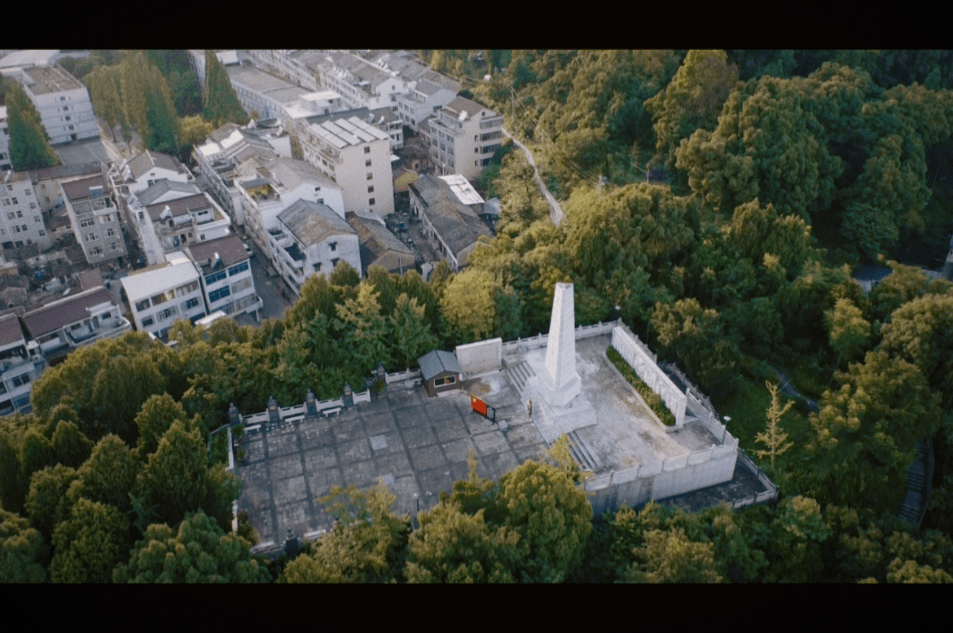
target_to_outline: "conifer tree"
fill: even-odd
[[[50,145],[47,133],[43,126],[38,112],[21,86],[13,81],[10,84],[6,98],[8,113],[11,159],[14,170],[19,171],[42,168],[59,164],[59,160]]]
[[[242,125],[248,124],[249,118],[244,111],[233,88],[230,83],[226,70],[215,55],[214,51],[206,50],[206,85],[204,107],[204,118],[212,123],[216,128],[228,122],[232,122]]]
[[[757,434],[756,441],[767,447],[763,450],[755,450],[754,453],[759,457],[770,457],[770,464],[773,472],[775,464],[775,458],[783,454],[793,446],[793,442],[785,443],[789,435],[781,429],[780,422],[781,417],[793,406],[793,402],[788,402],[782,409],[778,394],[778,386],[766,380],[766,385],[771,395],[771,404],[767,412],[767,426],[766,431]]]

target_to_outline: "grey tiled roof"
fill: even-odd
[[[329,207],[325,205],[300,199],[279,214],[278,218],[299,241],[306,247],[319,243],[333,235],[355,235],[356,231]]]
[[[445,372],[462,373],[462,370],[458,362],[456,357],[453,353],[441,350],[434,350],[417,359],[423,380],[428,381],[441,373]]]

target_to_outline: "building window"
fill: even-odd
[[[212,274],[205,277],[206,285],[210,285],[222,280],[226,278],[226,271],[223,270]]]
[[[365,154],[369,154],[371,151],[370,147],[369,146],[365,146],[364,148],[364,152]]]
[[[144,311],[150,307],[150,302],[148,298],[144,300],[140,301],[135,304],[135,310],[138,312]]]
[[[366,168],[367,167],[369,167],[372,165],[372,161],[371,159],[367,159],[365,163]]]
[[[189,298],[183,305],[183,311],[187,311],[192,309],[198,306],[198,302],[199,302],[198,298]]]
[[[12,381],[14,387],[18,387],[27,384],[31,382],[31,378],[28,372],[14,377]]]
[[[329,244],[330,249],[332,252],[336,251],[337,242],[333,242]]]
[[[373,173],[367,173],[366,178],[369,181],[373,179]]]
[[[230,296],[231,292],[230,288],[228,286],[224,286],[224,287],[218,290],[213,291],[209,293],[209,299],[210,303],[214,303],[227,297]]]
[[[228,269],[228,275],[233,276],[245,271],[249,270],[249,265],[247,261],[245,261]]]
[[[151,317],[147,317],[142,320],[142,326],[144,327],[148,327],[153,325],[154,323],[154,318],[150,316]]]
[[[455,383],[455,376],[450,376],[442,378],[435,378],[434,382],[434,386],[441,386],[450,385]]]
[[[375,205],[375,198],[370,198],[368,203],[370,207]]]
[[[321,264],[320,262],[313,265],[314,272],[316,273],[321,271]]]
[[[372,185],[370,186],[368,186],[368,193],[373,193],[374,191],[374,186]]]

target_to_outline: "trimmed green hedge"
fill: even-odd
[[[664,424],[668,426],[674,426],[676,421],[674,416],[664,403],[660,396],[653,391],[645,382],[640,379],[634,370],[623,358],[619,352],[610,346],[606,353],[608,358],[619,370],[642,397],[646,403]]]

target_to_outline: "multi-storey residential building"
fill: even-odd
[[[290,102],[283,107],[281,115],[283,124],[289,129],[294,129],[301,120],[310,117],[325,115],[342,111],[347,109],[340,95],[331,90],[322,90],[304,94],[295,101]]]
[[[288,158],[276,158],[264,163],[250,159],[238,167],[241,174],[239,182],[245,230],[265,253],[271,256],[272,248],[268,232],[277,227],[277,216],[296,201],[305,200],[326,205],[342,218],[345,212],[345,201],[342,188],[307,162]]]
[[[455,95],[460,92],[461,86],[459,82],[436,71],[416,59],[410,51],[382,51],[367,56],[370,63],[387,71],[394,73],[406,82],[410,88],[414,88],[421,80],[426,80],[450,91]]]
[[[220,311],[232,316],[247,313],[258,316],[263,303],[256,291],[248,254],[241,239],[235,233],[224,237],[188,246],[185,251],[201,273],[201,279],[208,315]]]
[[[148,224],[154,232],[165,254],[180,249],[187,245],[220,238],[230,234],[230,220],[212,199],[203,192],[193,195],[155,203],[144,207],[150,220]]]
[[[37,200],[44,214],[46,220],[48,221],[54,211],[60,211],[65,214],[65,203],[61,186],[62,182],[85,176],[90,176],[103,173],[103,165],[99,162],[89,162],[87,163],[54,166],[28,171],[33,185]]]
[[[101,175],[62,182],[61,185],[67,210],[77,241],[82,247],[88,263],[94,265],[124,257],[127,251],[121,228],[120,212],[109,195],[105,178]]]
[[[132,329],[130,322],[123,316],[120,308],[113,301],[109,291],[101,284],[50,303],[22,315],[23,321],[32,338],[37,342],[43,355],[50,366],[58,364],[72,351],[78,347],[90,344],[102,339],[116,337]]]
[[[398,95],[407,92],[409,84],[395,73],[374,65],[354,54],[346,51],[330,51],[317,63],[319,70],[319,79],[322,86],[340,94],[348,105],[353,108],[365,107],[371,110],[383,107],[396,108]]]
[[[174,157],[161,153],[147,150],[136,156],[125,161],[118,167],[118,174],[121,179],[121,185],[125,190],[119,192],[123,194],[135,194],[151,186],[161,180],[169,180],[182,183],[188,182],[193,179],[192,175],[186,167]]]
[[[310,90],[320,90],[319,76],[319,64],[328,51],[310,50],[272,50],[256,49],[245,51],[246,55],[253,60],[255,64]]]
[[[301,130],[300,137],[305,160],[330,177],[343,189],[345,208],[350,211],[371,210],[382,218],[394,211],[393,188],[390,154],[390,136],[357,117],[353,116],[346,119],[342,118],[311,124]]]
[[[26,245],[35,244],[39,250],[45,250],[51,246],[53,237],[48,234],[42,215],[42,211],[28,172],[0,172],[0,243],[5,248],[20,248]]]
[[[6,106],[0,105],[0,172],[7,170],[12,170],[12,161],[10,153],[10,144],[9,125],[7,119],[7,110]]]
[[[7,415],[15,412],[28,413],[32,410],[30,399],[32,384],[45,368],[46,365],[38,344],[32,341],[27,342],[21,327],[19,318],[13,314],[0,317],[0,415]]]
[[[99,138],[99,130],[87,88],[80,82],[58,65],[52,65],[18,69],[8,75],[22,84],[27,95],[35,106],[52,145],[90,138]]]
[[[502,144],[502,116],[464,97],[457,97],[447,105],[438,110],[429,122],[429,136],[431,147],[431,156],[440,175],[459,173],[469,180],[478,178],[483,168],[489,164],[495,152]]]
[[[238,65],[227,68],[229,79],[244,110],[251,115],[256,113],[258,120],[281,118],[286,107],[297,101],[309,91],[264,71],[250,66]]]
[[[450,177],[450,183],[444,178],[424,174],[417,181],[409,185],[412,212],[419,217],[425,233],[439,245],[442,254],[453,270],[458,270],[466,265],[467,258],[482,236],[492,237],[492,232],[488,226],[479,216],[479,211],[473,208],[482,209],[483,200],[470,189],[461,186],[460,181],[467,182],[460,175],[455,178]]]
[[[132,273],[120,280],[137,330],[149,332],[160,338],[164,338],[176,320],[189,320],[193,323],[206,315],[205,301],[199,274],[191,260],[183,252],[173,252],[167,256],[167,261]]]
[[[227,123],[209,136],[205,143],[194,148],[193,156],[211,189],[211,193],[239,227],[244,226],[244,219],[240,188],[238,184],[241,174],[238,170],[238,165],[250,160],[263,164],[280,156],[268,141],[233,123]]]
[[[344,260],[360,274],[361,268],[360,248],[357,233],[347,222],[326,205],[299,199],[277,216],[276,227],[268,231],[272,261],[279,272],[297,294],[305,280],[313,274],[329,275],[339,261]]]
[[[415,87],[406,93],[397,97],[397,113],[402,122],[415,130],[420,130],[423,123],[428,117],[432,117],[439,109],[453,101],[457,97],[456,92],[427,79],[417,81]]]

